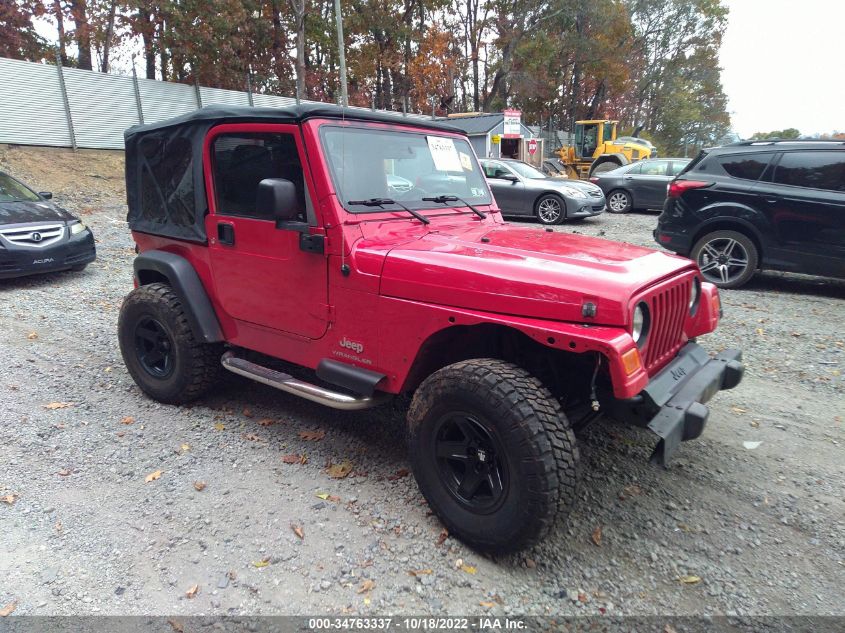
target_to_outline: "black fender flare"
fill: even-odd
[[[207,344],[224,341],[223,334],[213,306],[203,285],[194,267],[182,256],[159,250],[151,250],[138,255],[133,262],[134,274],[137,286],[160,281],[163,276],[182,302],[194,334]],[[149,281],[145,281],[145,273],[154,273]]]

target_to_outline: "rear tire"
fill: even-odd
[[[737,288],[748,282],[756,274],[759,258],[758,249],[752,240],[742,233],[730,230],[720,230],[706,234],[697,241],[690,254],[690,258],[696,261],[705,279],[720,288],[728,289]]]
[[[118,335],[121,352],[128,371],[138,386],[153,399],[167,404],[185,404],[203,395],[217,382],[222,373],[220,358],[223,351],[220,345],[203,343],[196,338],[190,326],[182,303],[170,286],[161,282],[138,287],[127,296],[121,308],[118,324]]]
[[[558,403],[538,380],[515,364],[493,359],[474,359],[449,365],[429,376],[416,391],[408,413],[410,460],[419,486],[430,506],[452,534],[478,549],[495,552],[517,551],[537,543],[567,514],[575,501],[578,455],[575,437]]]
[[[620,214],[627,213],[632,210],[632,197],[628,192],[620,189],[617,189],[610,192],[607,197],[607,209],[609,213]]]

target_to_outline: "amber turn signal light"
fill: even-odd
[[[641,361],[638,349],[636,348],[632,348],[623,354],[621,357],[624,369],[629,376],[641,368]]]

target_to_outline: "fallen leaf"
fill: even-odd
[[[371,599],[368,597],[370,596],[365,596],[363,601],[365,605],[365,606],[369,606],[371,603]]]
[[[158,470],[148,474],[145,478],[145,482],[148,483],[157,480],[161,477],[163,471],[159,470]]]
[[[282,459],[283,463],[290,464],[303,464],[307,463],[307,459],[306,455],[294,454],[283,455],[281,459]]]
[[[752,420],[749,425],[755,428],[758,428],[760,425],[759,421],[755,420]]]
[[[623,489],[623,493],[628,496],[637,496],[642,494],[642,490],[639,486],[635,484],[630,484],[632,485],[627,486]]]
[[[434,572],[433,571],[432,569],[423,569],[419,570],[408,570],[410,575],[415,577],[425,575],[430,575]]]
[[[360,594],[365,593],[370,591],[374,588],[375,584],[374,580],[369,579],[365,579],[358,588],[357,593]]]
[[[663,633],[677,633],[676,629],[669,624],[666,624],[664,628]]]
[[[743,408],[736,406],[731,407],[731,409],[734,413],[738,414],[742,414],[747,413],[747,410]]]
[[[323,500],[326,500],[330,497],[329,493],[321,492],[315,494],[315,496]]]
[[[586,593],[582,592],[578,594],[578,598],[579,602],[583,603],[587,603],[589,599]]]
[[[761,441],[744,441],[743,444],[744,448],[748,450],[753,450],[759,447],[762,443]]]
[[[245,407],[242,412],[242,414],[246,417],[253,417],[253,412],[247,407]]]
[[[8,505],[13,505],[20,495],[14,494],[7,494],[7,495],[0,497],[0,500]]]
[[[443,544],[447,538],[448,538],[449,534],[448,530],[444,528],[440,533],[436,542],[436,546],[439,546]]]
[[[186,444],[182,444],[180,448],[183,452],[186,452],[190,450],[190,445]]]
[[[486,608],[491,608],[495,607],[495,603],[491,602],[482,601],[478,603],[480,604],[479,605]]]
[[[531,569],[536,568],[536,562],[532,559],[530,558],[526,558],[525,563],[526,568],[527,568]]]
[[[246,440],[251,441],[259,442],[264,441],[263,439],[256,435],[251,433],[246,433],[242,435],[242,438]]]
[[[693,575],[687,575],[681,576],[678,580],[684,584],[696,584],[700,582],[701,578],[697,576]]]
[[[302,527],[294,524],[291,524],[291,528],[295,534],[299,539],[304,539],[304,531]]]
[[[2,609],[0,609],[0,617],[7,617],[15,610],[17,605],[17,601],[13,601],[7,605]]]
[[[472,566],[464,564],[465,565],[461,565],[460,569],[466,573],[473,575],[477,574],[477,570],[475,566]]]
[[[167,621],[176,633],[184,633],[184,625],[180,622],[171,619]]]
[[[313,431],[300,431],[298,435],[302,439],[306,441],[318,441],[322,440],[325,436],[325,432],[321,430],[317,430]]]
[[[219,422],[218,422],[214,424],[214,426],[215,430],[220,431],[226,430],[225,429],[225,425]]]
[[[38,335],[37,333],[33,331],[28,334],[27,337],[28,340],[34,340],[38,339]]]
[[[387,477],[388,480],[393,481],[403,478],[409,475],[410,471],[407,469],[403,468],[399,470],[393,475]]]
[[[339,464],[335,464],[328,467],[326,471],[330,478],[341,479],[347,477],[353,469],[353,466],[351,462],[345,460]]]
[[[268,418],[263,418],[263,419],[257,421],[258,425],[259,425],[263,427],[267,427],[275,424],[277,422],[275,420]]]
[[[190,599],[194,598],[197,594],[199,590],[199,586],[195,584],[186,591],[186,597]]]
[[[593,543],[597,546],[601,546],[602,540],[602,526],[597,526],[592,533],[592,539]]]
[[[56,473],[60,476],[68,476],[71,474],[71,470],[67,469],[62,469]]]
[[[63,530],[63,525],[59,520],[55,525],[54,527],[57,532],[61,533]]]
[[[255,561],[252,563],[254,567],[259,568],[267,567],[269,564],[269,559],[266,558],[259,561]]]
[[[201,491],[205,489],[207,484],[205,482],[201,481],[195,481],[193,485],[193,486],[197,491]]]
[[[48,410],[53,410],[67,408],[73,406],[73,402],[52,402],[42,406]]]
[[[130,425],[134,423],[135,419],[131,416],[126,416],[120,420],[120,423],[124,425]]]
[[[334,495],[329,495],[328,499],[327,500],[333,503],[337,503],[341,501],[341,497]]]

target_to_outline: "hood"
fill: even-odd
[[[589,182],[576,179],[558,179],[557,186],[568,186],[585,192],[594,191],[603,194],[602,190],[597,186]]]
[[[688,259],[636,246],[590,237],[525,227],[481,225],[460,233],[431,232],[413,241],[397,245],[387,253],[382,270],[381,293],[387,296],[496,313],[563,321],[582,322],[582,304],[589,301],[597,305],[597,314],[589,323],[620,326],[627,325],[629,301],[634,294],[660,280],[695,266]]]
[[[73,215],[53,203],[45,201],[16,201],[12,202],[0,202],[0,225],[28,223],[35,222],[62,222],[77,219]]]

